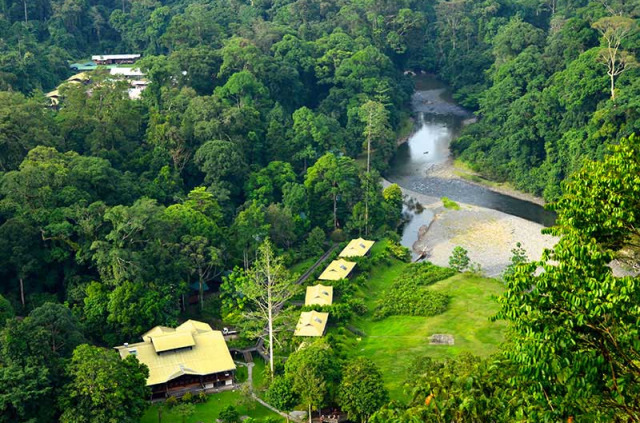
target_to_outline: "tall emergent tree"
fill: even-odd
[[[276,256],[271,243],[268,239],[258,248],[257,258],[250,269],[246,271],[248,278],[240,278],[237,290],[243,294],[253,306],[245,309],[243,313],[246,319],[258,322],[266,327],[266,333],[262,332],[259,336],[264,339],[266,335],[269,348],[270,367],[272,378],[274,374],[274,363],[273,346],[276,341],[275,337],[276,329],[276,321],[285,302],[295,294],[296,286],[289,273],[283,264],[281,258]]]
[[[599,19],[592,26],[601,33],[605,45],[600,52],[599,58],[607,67],[607,73],[610,78],[611,99],[615,101],[615,78],[628,69],[636,64],[635,58],[633,54],[622,49],[622,44],[626,38],[630,37],[637,28],[637,24],[635,20],[627,17],[619,16],[612,16]]]

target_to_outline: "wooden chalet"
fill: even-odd
[[[152,389],[152,399],[167,397],[171,395],[180,395],[188,391],[200,391],[232,385],[236,368],[226,344],[222,332],[213,330],[208,324],[192,320],[189,320],[176,328],[157,326],[143,335],[143,342],[115,347],[122,359],[134,354],[140,362],[146,364],[150,370],[147,385]]]

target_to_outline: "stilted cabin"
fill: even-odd
[[[139,54],[117,54],[113,55],[95,55],[90,59],[98,65],[104,65],[127,64],[132,64],[136,62],[142,56]]]
[[[129,355],[135,355],[141,363],[147,364],[149,371],[147,385],[152,389],[152,399],[164,398],[173,395],[180,396],[188,391],[198,392],[232,385],[236,368],[225,341],[222,332],[213,330],[208,324],[192,320],[189,320],[176,328],[157,326],[143,335],[143,342],[115,347],[123,360]]]

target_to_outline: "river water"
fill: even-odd
[[[400,145],[385,178],[405,188],[435,198],[447,197],[455,201],[493,209],[547,226],[553,224],[554,214],[537,204],[492,191],[484,187],[456,178],[438,176],[443,168],[450,166],[450,154],[449,145],[460,133],[465,121],[474,118],[471,113],[455,104],[446,86],[431,76],[421,76],[416,78],[416,91],[412,99],[412,106],[415,114],[416,130],[406,143]],[[419,227],[431,221],[433,214],[428,210],[418,214],[409,208],[408,213],[415,216],[406,224],[403,233],[403,245],[410,246],[416,238]]]

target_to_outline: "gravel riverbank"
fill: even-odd
[[[466,249],[472,262],[479,263],[485,274],[492,277],[499,276],[509,263],[512,255],[511,250],[520,242],[530,260],[539,260],[544,249],[553,247],[557,241],[556,237],[541,234],[542,225],[494,210],[476,206],[460,203],[460,210],[446,209],[438,198],[425,195],[402,188],[403,194],[419,203],[424,207],[432,211],[434,216],[432,222],[426,222],[420,227],[417,241],[413,242],[413,251],[417,254],[426,254],[426,259],[439,266],[448,266],[448,260],[454,247],[459,245]],[[384,181],[385,186],[389,185],[389,181]]]

